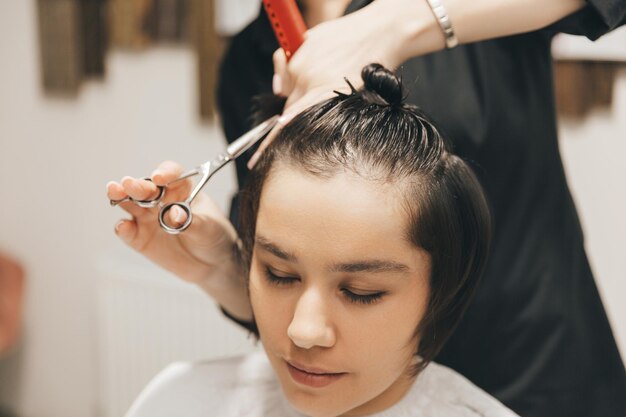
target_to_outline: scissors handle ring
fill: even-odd
[[[182,232],[188,228],[191,224],[193,215],[189,203],[185,201],[186,202],[177,202],[169,203],[163,206],[159,212],[159,222],[161,227],[169,234],[176,235]],[[165,217],[167,214],[174,206],[178,206],[186,212],[187,218],[185,222],[181,225],[177,227],[173,227],[167,224],[165,220]]]
[[[166,186],[155,185],[158,190],[158,195],[150,199],[144,200],[137,200],[129,196],[122,199],[116,200],[110,200],[110,204],[113,206],[116,206],[121,203],[128,201],[130,201],[142,208],[151,208],[156,207],[164,195],[165,193]],[[143,177],[144,180],[152,182],[151,177]]]

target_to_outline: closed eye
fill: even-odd
[[[268,268],[265,268],[265,276],[268,282],[271,284],[279,286],[288,285],[294,283],[300,279],[297,277],[289,276],[285,276],[279,275],[275,273]]]
[[[341,291],[351,302],[359,304],[372,304],[380,300],[385,294],[385,292],[379,292],[368,294],[358,294],[346,288],[342,288]]]
[[[348,288],[340,288],[342,294],[351,302],[357,304],[363,304],[365,305],[372,304],[380,300],[387,292],[379,292],[364,294],[359,294]],[[264,269],[266,280],[271,284],[277,286],[288,286],[297,282],[301,279],[298,277],[283,275],[272,271],[271,269],[266,267]]]

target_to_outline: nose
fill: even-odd
[[[337,338],[328,314],[328,307],[327,302],[319,292],[314,289],[308,289],[302,294],[297,303],[292,320],[287,330],[288,336],[296,346],[306,349],[310,349],[316,346],[328,348],[334,346]]]

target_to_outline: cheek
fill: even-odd
[[[344,328],[344,339],[349,345],[349,350],[354,353],[353,358],[357,359],[361,365],[360,368],[371,374],[397,373],[404,369],[413,360],[419,340],[415,336],[415,331],[424,314],[427,298],[421,290],[417,287],[405,293],[399,294],[393,300],[389,299],[386,304],[382,304],[377,308],[354,317],[354,325]]]

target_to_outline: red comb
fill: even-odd
[[[304,41],[304,34],[306,30],[306,25],[302,16],[296,4],[295,0],[263,0],[263,4],[277,39],[282,49],[284,50],[288,61]]]

